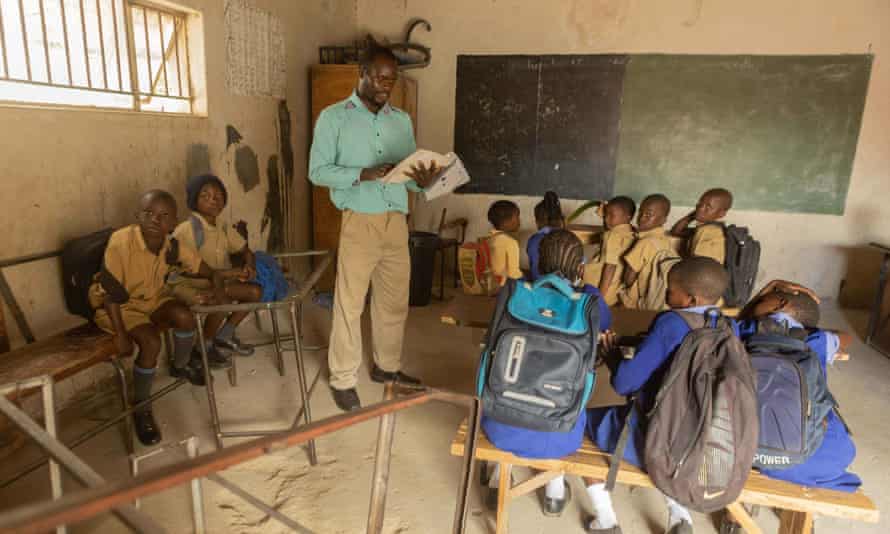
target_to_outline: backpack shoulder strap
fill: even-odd
[[[204,229],[202,224],[200,220],[192,213],[189,218],[193,233],[195,244],[196,249],[199,250],[203,246],[205,238],[204,233]]]

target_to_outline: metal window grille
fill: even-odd
[[[130,0],[0,0],[0,101],[106,107],[150,111],[192,113],[192,93],[186,15],[169,9]]]

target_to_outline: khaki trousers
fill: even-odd
[[[334,299],[333,320],[329,351],[330,385],[337,390],[355,387],[363,353],[361,319],[369,286],[372,290],[370,309],[371,314],[373,359],[377,366],[390,373],[401,370],[401,355],[405,324],[409,309],[410,261],[408,243],[409,239],[406,217],[403,213],[366,214],[345,210],[342,218]]]

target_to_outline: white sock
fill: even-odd
[[[489,475],[489,485],[488,483],[489,488],[496,489],[499,487],[500,467],[500,463],[496,463],[492,469]],[[493,464],[489,464],[489,468],[490,466]]]
[[[545,490],[545,494],[549,499],[562,500],[565,498],[565,479],[563,474],[559,476],[546,484]]]
[[[692,519],[688,509],[684,507],[669,497],[664,496],[667,505],[669,514],[668,525],[668,531],[683,521],[685,521],[692,525]]]
[[[610,493],[605,490],[605,483],[592,484],[587,488],[587,492],[591,500],[595,518],[593,526],[598,529],[607,529],[617,526],[617,517],[613,507]]]

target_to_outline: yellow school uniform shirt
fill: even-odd
[[[624,256],[624,261],[627,267],[638,273],[637,281],[631,286],[623,288],[619,295],[622,305],[629,308],[637,308],[641,296],[645,295],[648,291],[649,280],[651,276],[655,257],[662,251],[669,251],[675,255],[669,235],[663,227],[658,227],[650,230],[638,233],[637,238],[633,245]]]
[[[104,306],[106,300],[120,304],[125,327],[129,331],[142,324],[150,323],[150,315],[172,297],[166,286],[167,278],[179,270],[195,274],[200,270],[202,259],[193,248],[179,245],[175,265],[169,264],[167,256],[172,243],[167,239],[157,255],[148,249],[139,226],[134,224],[114,232],[110,238],[104,255],[103,266],[90,289],[90,303],[96,309],[95,322],[102,329],[112,332],[113,328]]]
[[[603,265],[615,265],[615,272],[608,291],[603,297],[608,305],[612,306],[618,302],[618,294],[623,272],[623,256],[634,243],[635,235],[633,227],[629,224],[622,224],[605,232],[602,237],[602,245],[599,257],[589,268],[585,268],[584,282],[599,287]]]
[[[722,226],[718,224],[704,224],[697,227],[689,243],[689,256],[697,256],[710,257],[723,265],[725,262],[725,238]]]
[[[503,232],[498,230],[491,230],[489,234],[489,248],[491,252],[491,262],[492,272],[499,277],[499,282],[504,285],[507,279],[519,279],[523,278],[523,274],[520,268],[520,253],[519,244],[514,238]]]
[[[196,244],[192,220],[187,220],[176,227],[173,233],[173,237],[179,240],[181,244],[197,250],[205,263],[213,269],[220,270],[231,268],[230,255],[241,252],[247,244],[243,237],[229,225],[218,220],[218,225],[212,225],[198,213],[194,212],[190,215],[198,220],[203,229],[203,242],[199,249]]]

